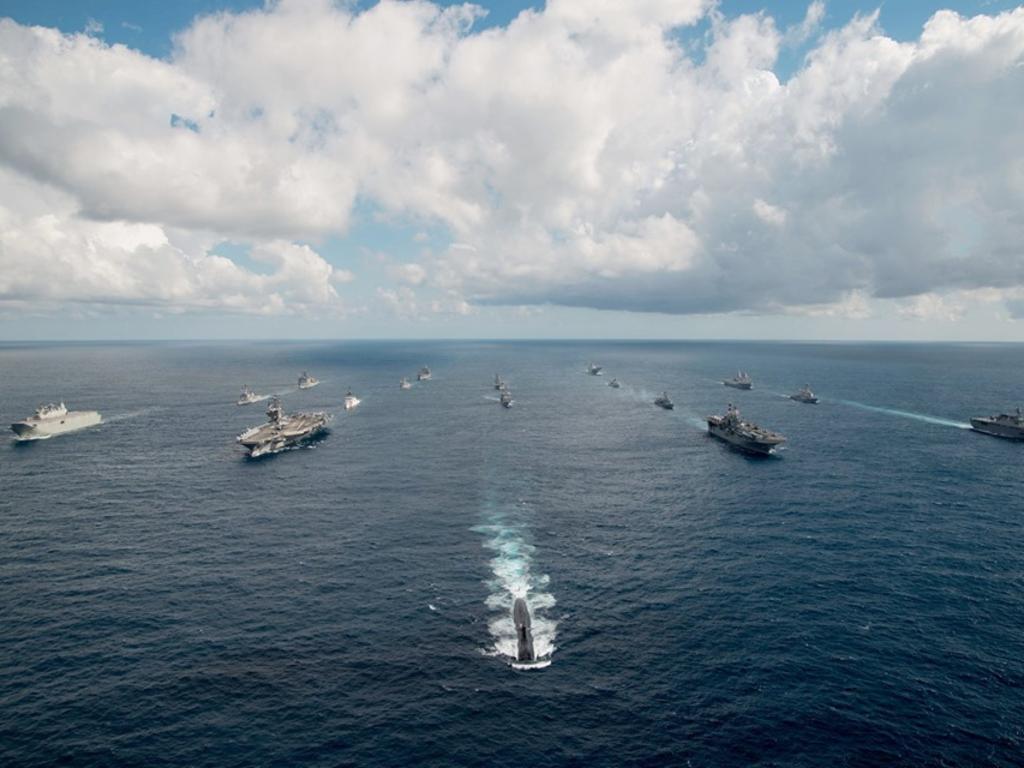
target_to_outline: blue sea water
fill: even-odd
[[[29,414],[38,401],[65,398],[72,409],[100,409],[107,421],[100,427],[35,443],[0,446],[0,765],[139,766],[620,766],[1021,765],[1024,760],[1024,446],[965,430],[967,418],[1015,406],[1021,398],[1024,347],[1009,345],[526,342],[7,344],[0,347],[0,415],[9,422]],[[262,406],[235,407],[237,392],[246,382],[259,392],[282,392],[286,410],[330,410],[337,414],[330,433],[307,447],[254,461],[245,459],[233,436],[263,419]],[[786,434],[790,443],[778,458],[750,458],[704,435],[701,418],[733,401],[752,420]],[[551,664],[527,671],[510,666],[512,598],[521,593],[531,602],[538,644]],[[726,390],[719,381],[742,367],[753,375],[753,392]],[[496,371],[511,385],[516,405],[502,410],[491,385]],[[818,407],[794,403],[783,396],[808,382],[822,398]],[[435,379],[400,392],[398,379],[430,364]],[[304,368],[323,380],[317,389],[296,393],[294,381]],[[346,415],[340,401],[350,386],[364,402]],[[665,389],[677,410],[664,412],[650,402]],[[583,373],[590,360],[606,366],[603,378]]]

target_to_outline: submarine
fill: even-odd
[[[536,660],[531,629],[531,620],[528,607],[524,598],[518,596],[513,603],[513,616],[517,637],[517,662],[532,662]]]

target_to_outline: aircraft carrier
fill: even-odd
[[[237,441],[247,449],[250,457],[254,458],[278,452],[315,436],[325,430],[332,417],[325,412],[284,414],[278,397],[271,400],[266,413],[269,419],[268,423],[248,429],[237,437]]]

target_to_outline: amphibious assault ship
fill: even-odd
[[[773,453],[778,446],[785,442],[785,438],[781,435],[762,428],[752,423],[743,421],[740,416],[739,410],[730,403],[725,415],[721,416],[716,415],[707,417],[708,429],[709,434],[725,441],[751,453],[767,455]]]
[[[45,439],[55,435],[80,429],[101,423],[102,419],[100,413],[93,411],[69,411],[62,402],[57,404],[40,405],[32,416],[12,424],[11,427],[17,436],[18,440],[32,440]]]
[[[1002,414],[986,417],[975,417],[970,419],[971,426],[975,430],[990,435],[1007,439],[1024,440],[1024,416],[1019,406],[1013,414]]]
[[[248,429],[237,437],[237,441],[247,449],[250,457],[255,458],[265,455],[275,453],[300,443],[318,434],[324,430],[331,419],[331,415],[324,412],[284,414],[279,397],[273,397],[266,412],[269,419],[268,423]]]

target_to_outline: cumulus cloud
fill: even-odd
[[[356,201],[366,200],[398,220],[448,235],[453,245],[422,262],[391,268],[396,287],[381,287],[379,302],[409,315],[433,306],[457,312],[462,303],[551,304],[680,313],[834,311],[858,317],[871,297],[906,299],[906,313],[938,312],[930,295],[1024,285],[1024,99],[1024,9],[967,18],[942,10],[908,43],[888,38],[874,13],[823,33],[824,4],[814,0],[800,25],[782,31],[767,13],[724,17],[711,0],[550,0],[542,10],[526,10],[506,26],[474,31],[481,8],[384,0],[364,10],[323,0],[281,0],[259,9],[202,16],[176,36],[172,57],[162,61],[98,39],[0,21],[0,198],[4,213],[2,296],[28,300],[149,301],[170,306],[243,306],[261,296],[280,308],[332,305],[335,286],[351,277],[300,243],[346,233]],[[244,239],[270,274],[249,270],[208,250],[218,238]],[[801,66],[784,82],[773,71],[781,49],[813,40]],[[706,18],[711,31],[702,51],[681,44],[677,30]],[[51,288],[54,276],[71,272],[75,288]],[[411,288],[428,285],[444,299],[418,299]]]

